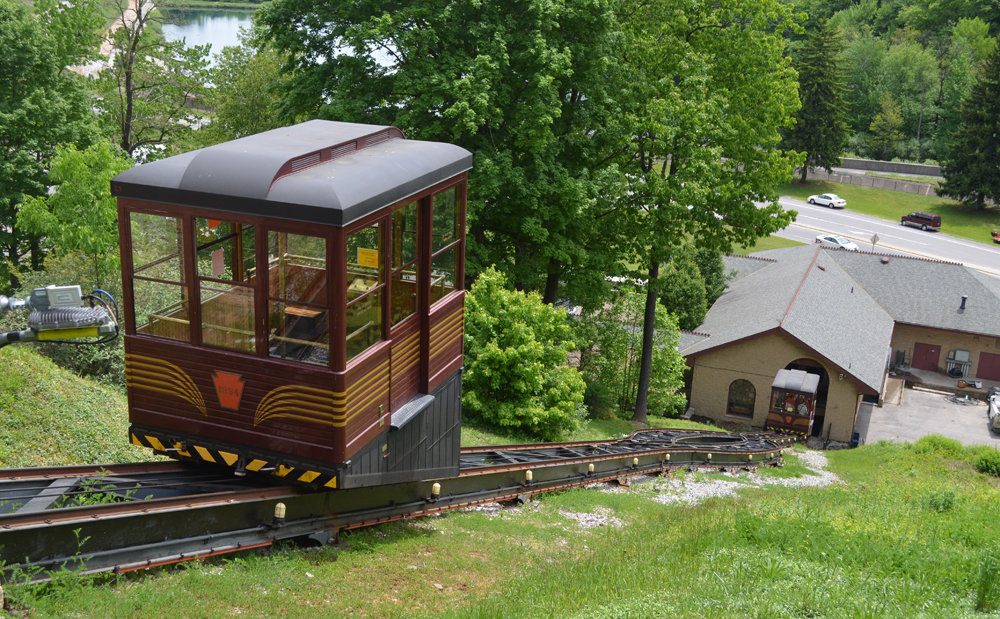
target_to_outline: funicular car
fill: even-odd
[[[777,431],[808,436],[811,432],[815,413],[816,399],[820,376],[800,370],[780,369],[772,384],[770,406],[765,427]]]
[[[231,467],[237,475],[266,473],[296,483],[337,489],[457,476],[460,433],[466,171],[471,168],[472,154],[454,145],[406,139],[397,128],[315,120],[134,167],[112,179],[121,235],[126,363],[131,442],[172,457]]]

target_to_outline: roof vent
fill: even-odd
[[[824,266],[822,265],[817,265],[817,269],[818,268],[823,271],[825,271],[826,270]]]
[[[291,171],[294,173],[302,170],[308,167],[319,164],[321,160],[321,155],[319,151],[311,154],[300,157],[291,161]]]
[[[357,150],[357,141],[352,141],[332,149],[331,152],[331,159],[335,159],[349,154]]]
[[[884,264],[888,264],[889,262],[889,258],[887,257],[882,257],[881,259],[881,263]]]
[[[390,130],[386,130],[366,137],[366,147],[372,146],[390,140]]]
[[[959,309],[963,309],[962,310],[966,309],[966,304],[968,297],[968,295],[962,295],[961,298],[961,304]]]

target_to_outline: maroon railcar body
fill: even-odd
[[[140,166],[114,177],[111,190],[118,199],[131,442],[163,453],[233,467],[237,473],[268,473],[293,482],[339,488],[457,475],[458,469],[464,301],[463,283],[466,180],[472,154],[453,145],[407,140],[396,128],[312,120]]]

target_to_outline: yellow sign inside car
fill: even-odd
[[[358,248],[357,251],[358,258],[357,259],[359,266],[378,268],[379,266],[379,254],[378,250],[362,248]]]

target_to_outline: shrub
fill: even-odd
[[[964,452],[964,448],[960,441],[935,434],[929,434],[917,440],[914,446],[914,452],[924,454],[935,454],[953,456],[959,456]]]
[[[924,508],[939,513],[943,513],[949,511],[954,508],[958,500],[956,493],[950,489],[942,489],[938,490],[931,490],[924,495],[921,502]]]
[[[996,476],[1000,476],[1000,451],[995,448],[987,446],[980,446],[971,450],[973,455],[973,463],[977,470],[983,473]]]
[[[585,411],[582,406],[586,386],[579,371],[566,365],[568,353],[575,348],[566,312],[543,303],[539,294],[506,290],[506,276],[491,267],[482,273],[466,297],[465,344],[465,374],[463,380],[463,408],[466,414],[507,429],[519,429],[542,440],[553,440],[576,428]]]

